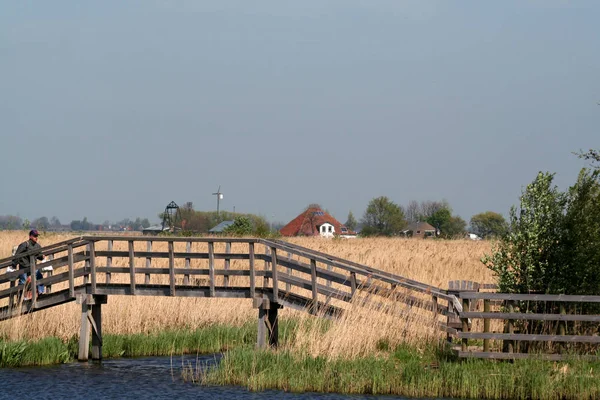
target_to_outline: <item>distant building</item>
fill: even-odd
[[[410,224],[408,228],[402,231],[403,234],[408,237],[422,238],[431,237],[435,237],[437,236],[436,232],[436,228],[426,222],[418,222]]]
[[[224,232],[228,227],[234,224],[234,221],[230,220],[228,221],[223,221],[208,231],[211,234],[220,234]]]
[[[317,207],[311,207],[299,215],[282,228],[279,232],[284,236],[292,237],[295,236],[312,236],[333,237],[338,235],[344,237],[356,237],[356,233],[350,230],[328,213]]]

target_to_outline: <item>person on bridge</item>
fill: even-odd
[[[39,250],[32,255],[40,261],[44,259],[44,257],[41,253],[41,247],[38,241],[39,232],[34,229],[29,232],[29,239],[18,246],[15,256],[35,250]],[[20,270],[21,269],[25,270],[24,274],[19,275],[19,285],[25,285],[28,281],[30,265],[30,255],[18,258],[13,258],[12,265],[15,270],[18,264]],[[36,271],[36,279],[40,280],[44,277],[38,268]],[[40,294],[44,293],[44,285],[38,285],[38,293]]]

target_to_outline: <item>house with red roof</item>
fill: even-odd
[[[280,229],[280,233],[284,236],[292,237],[295,236],[312,236],[333,237],[338,235],[344,237],[355,237],[356,233],[351,231],[327,212],[316,206],[311,206],[295,218],[282,228]]]

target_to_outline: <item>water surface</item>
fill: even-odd
[[[213,365],[219,360],[217,355],[210,356],[154,357],[105,360],[101,363],[74,363],[44,367],[10,368],[0,369],[0,399],[86,399],[174,399],[178,400],[191,399],[232,399],[236,400],[255,399],[292,399],[297,400],[320,399],[324,400],[343,399],[403,399],[402,397],[305,393],[290,393],[279,391],[251,392],[242,387],[228,386],[208,387],[182,381],[181,374],[183,365]]]

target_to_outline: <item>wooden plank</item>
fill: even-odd
[[[531,294],[515,294],[497,293],[475,292],[460,292],[458,297],[466,299],[482,299],[505,300],[530,301],[551,301],[574,302],[588,302],[593,303],[600,302],[600,296],[582,295],[553,295]]]
[[[134,241],[130,240],[129,242],[128,240],[129,256],[129,265],[130,281],[131,295],[135,295],[136,293],[135,269],[134,260]]]
[[[212,242],[208,242],[209,262],[209,275],[210,293],[211,297],[214,297],[215,293],[215,283],[214,262],[214,243]]]
[[[346,286],[350,287],[351,284],[348,278],[348,276],[333,272],[329,272],[325,269],[317,268],[317,278],[321,278],[326,280],[330,280],[335,283]],[[304,273],[310,276],[311,270],[311,265],[298,261],[294,260],[278,259],[278,263],[280,266],[287,267],[296,271]]]
[[[146,268],[149,269],[152,267],[152,256],[147,254],[146,259]],[[144,281],[146,285],[150,284],[151,279],[151,275],[148,271],[147,273],[146,271]],[[153,242],[149,240],[148,242],[147,240],[147,252],[150,253],[152,252]]]
[[[537,359],[551,361],[571,360],[576,361],[596,361],[600,359],[600,357],[592,355],[557,354],[539,354],[535,353],[531,354],[525,353],[512,353],[490,352],[486,352],[458,351],[457,354],[459,358],[472,358],[495,359],[505,360],[516,359]]]
[[[350,275],[351,293],[353,297],[354,297],[357,287],[356,278],[356,274],[353,272],[351,272]]]
[[[113,242],[114,241],[110,240],[107,242],[107,246],[108,252],[111,252],[113,249]],[[106,259],[107,267],[112,267],[112,256],[106,256]],[[110,284],[111,282],[111,276],[110,271],[108,274],[107,272],[105,276],[106,278],[106,284]]]
[[[317,292],[326,296],[329,297],[347,302],[351,301],[352,297],[350,293],[335,289],[328,288],[324,285],[317,284]],[[294,286],[296,286],[306,290],[311,291],[313,286],[311,281],[294,276],[290,276],[285,273],[279,273],[278,276],[280,281],[286,283],[290,283]]]
[[[532,341],[564,342],[585,343],[600,343],[600,336],[589,336],[567,335],[520,334],[498,333],[488,333],[458,332],[457,337],[464,339],[482,339],[505,340]]]
[[[96,280],[96,273],[95,252],[95,242],[90,242],[89,245],[90,258],[89,261],[90,270],[91,282],[91,293],[93,294],[95,293],[97,281]]]
[[[73,252],[73,246],[69,244],[68,249],[68,262],[69,284],[69,294],[71,298],[75,298],[74,283],[74,273]]]
[[[462,328],[462,333],[465,333],[469,331],[469,327],[468,320],[467,318],[461,318]],[[468,347],[468,337],[462,337],[461,349],[462,351],[466,351]],[[463,299],[463,309],[469,309],[469,299]]]
[[[190,279],[190,278],[189,274],[184,274],[183,283],[183,285],[189,285]],[[191,262],[191,258],[186,256],[185,261],[185,267],[186,269],[190,269]],[[192,246],[192,242],[188,241],[186,243],[186,253],[191,253]]]
[[[255,264],[254,253],[255,249],[254,247],[254,243],[249,243],[249,262],[250,284],[250,295],[253,300],[255,296]]]
[[[168,247],[170,256],[169,259],[169,274],[170,292],[170,296],[174,296],[176,295],[176,291],[175,285],[176,287],[175,273],[174,250],[174,242],[170,241],[169,243],[168,241]]]
[[[316,261],[313,259],[310,260],[311,266],[311,274],[312,296],[312,304],[311,313],[315,315],[318,313],[318,294],[317,279],[316,268],[317,270]],[[291,288],[291,284],[287,284],[290,285]],[[288,291],[290,291],[289,288]]]
[[[175,275],[181,275],[187,273],[194,276],[210,276],[210,270],[205,268],[203,269],[196,269],[188,270],[184,268],[175,268],[174,271]],[[148,268],[135,267],[135,274],[147,272],[151,274],[164,275],[169,275],[171,270],[167,267],[162,269],[157,267],[146,269]],[[228,274],[232,276],[249,276],[250,272],[247,270],[231,270],[215,269],[213,273],[217,276]],[[109,268],[100,266],[96,268],[98,273],[104,273],[108,272],[115,273],[130,273],[130,267],[113,267]],[[271,271],[259,271],[255,270],[255,276],[262,276],[266,273],[269,278],[271,275]]]
[[[567,315],[555,314],[544,314],[522,313],[479,312],[464,312],[459,314],[461,317],[478,319],[492,319],[505,320],[509,319],[518,320],[527,320],[550,321],[565,321],[596,322],[600,322],[600,315],[579,315],[571,314]]]
[[[275,302],[277,302],[278,296],[278,273],[277,266],[278,268],[277,254],[277,250],[274,246],[271,249],[271,260],[272,278],[272,282],[273,296],[275,300]]]
[[[52,291],[52,286],[53,285],[49,284],[47,285],[46,286],[46,294],[50,294]],[[51,254],[47,256],[50,262],[54,260],[54,254]],[[50,278],[53,274],[53,270],[51,270],[47,272],[47,274]],[[40,268],[44,268],[41,266],[40,264]]]

